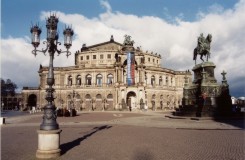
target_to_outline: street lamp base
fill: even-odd
[[[60,156],[60,154],[61,150],[59,149],[60,145],[60,134],[62,130],[58,129],[59,130],[52,130],[48,131],[42,130],[37,130],[38,136],[38,148],[36,152],[36,157],[41,159],[45,159],[56,158]]]
[[[60,151],[62,150],[59,149],[57,150],[44,151],[42,150],[37,150],[36,154],[36,158],[43,159],[51,159],[60,157]]]

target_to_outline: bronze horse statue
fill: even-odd
[[[199,34],[201,35],[198,38],[198,42],[197,46],[194,50],[193,55],[193,60],[195,60],[195,65],[196,63],[197,54],[198,55],[200,55],[200,59],[204,62],[205,61],[201,58],[204,56],[206,56],[206,60],[207,62],[209,57],[210,59],[210,44],[212,40],[212,36],[213,35],[209,34],[208,35],[206,38],[206,40],[203,36],[203,34]]]
[[[125,37],[124,35],[125,39],[123,43],[123,45],[126,45],[133,46],[134,42],[135,41],[131,40],[131,36],[129,35],[125,35]]]

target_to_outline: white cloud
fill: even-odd
[[[36,83],[35,83],[38,79],[37,72],[40,62],[40,60],[45,60],[41,58],[41,59],[37,60],[35,58],[31,53],[32,46],[28,43],[28,39],[20,38],[14,38],[10,37],[6,39],[2,39],[1,44],[2,42],[1,52],[2,52],[1,56],[2,66],[2,73],[1,78],[7,79],[7,77],[19,85],[17,86],[30,85],[36,85]]]
[[[125,14],[118,11],[112,11],[110,4],[106,1],[100,1],[101,5],[106,8],[106,12],[99,15],[95,18],[88,18],[83,15],[75,14],[67,14],[57,11],[55,12],[59,17],[60,22],[67,24],[72,24],[75,33],[73,45],[71,49],[73,53],[81,48],[82,44],[92,45],[103,42],[108,41],[112,34],[116,42],[123,42],[123,36],[127,34],[131,35],[133,39],[136,43],[135,46],[142,46],[142,49],[155,52],[162,55],[164,67],[179,70],[185,70],[190,69],[194,66],[193,55],[193,50],[197,44],[197,38],[201,32],[206,36],[210,32],[213,36],[213,40],[211,44],[211,59],[216,65],[216,79],[221,82],[221,71],[226,69],[229,84],[244,89],[244,85],[239,87],[237,79],[245,80],[245,72],[242,66],[245,59],[245,1],[241,1],[235,5],[233,9],[224,10],[223,7],[216,4],[210,7],[209,13],[196,13],[202,15],[196,22],[186,22],[176,16],[176,24],[170,24],[167,20],[152,16],[138,16],[129,14]],[[29,75],[23,78],[24,81],[32,81],[33,77],[37,77],[37,72],[38,67],[34,69],[32,66],[37,66],[40,64],[48,64],[48,57],[42,56],[35,58],[30,54],[32,48],[27,39],[21,39],[10,38],[2,40],[2,53],[5,53],[2,57],[2,67],[12,69],[9,64],[13,64],[18,62],[19,69],[28,71]],[[74,65],[74,56],[70,57],[66,59],[65,54],[55,58],[55,66],[65,66]],[[43,20],[50,15],[50,12],[42,12],[40,18]],[[2,75],[7,77],[13,70],[7,74],[4,70]],[[12,75],[11,79],[15,79],[16,75]],[[165,11],[167,14],[167,7]],[[30,68],[33,70],[28,70]]]
[[[110,4],[109,5],[108,1],[102,0],[100,0],[100,4],[105,8],[107,12],[111,12],[112,10]]]

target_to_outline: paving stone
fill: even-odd
[[[163,113],[141,113],[133,114],[125,112],[100,113],[92,113],[86,115],[86,122],[84,122],[84,117],[69,117],[60,123],[60,128],[62,129],[61,138],[61,144],[62,154],[59,160],[79,160],[83,159],[88,160],[157,160],[161,159],[174,160],[221,160],[228,159],[241,160],[245,159],[244,127],[240,125],[241,120],[222,122],[210,120],[205,120],[197,122],[189,119],[167,119]],[[35,155],[37,148],[37,133],[40,123],[35,119],[39,116],[32,116],[27,118],[23,116],[17,121],[13,121],[1,127],[1,160],[31,160],[36,159]]]

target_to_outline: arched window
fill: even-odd
[[[76,83],[77,85],[81,85],[81,75],[78,75],[76,79]]]
[[[112,100],[113,100],[113,95],[112,94],[108,94],[107,97],[107,99]]]
[[[96,77],[96,85],[101,86],[102,86],[102,75],[100,74],[99,73]]]
[[[89,73],[86,77],[86,85],[92,85],[92,77]]]
[[[162,86],[162,76],[160,76],[159,79],[159,85]]]
[[[68,76],[68,86],[72,86],[72,76]]]
[[[101,94],[97,94],[96,96],[96,100],[102,100],[102,98]]]
[[[113,75],[111,74],[110,73],[107,77],[107,84],[110,85],[113,83]]]
[[[160,95],[160,100],[163,100],[163,95]]]
[[[156,96],[154,93],[152,96],[152,100],[155,100]]]
[[[155,83],[155,76],[153,76],[155,75],[151,76],[151,85],[154,85]]]
[[[81,99],[81,96],[78,94],[76,94],[76,99],[79,100]]]
[[[71,95],[68,95],[67,98],[69,100],[71,100]]]
[[[92,100],[91,99],[91,98],[90,94],[86,94],[85,96],[85,100],[88,101]]]

